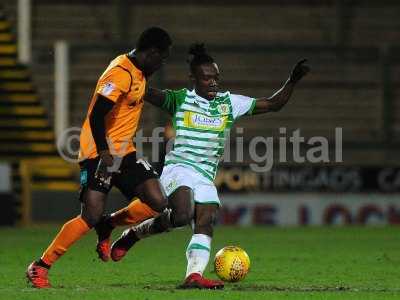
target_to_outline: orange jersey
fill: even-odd
[[[99,79],[93,96],[90,103],[89,110],[83,125],[80,137],[80,143],[79,160],[94,158],[98,155],[90,126],[89,117],[97,98],[98,94],[103,96],[115,103],[112,109],[106,116],[105,122],[106,136],[111,154],[118,156],[123,156],[136,150],[133,142],[133,138],[136,132],[143,106],[143,98],[145,91],[146,79],[144,75],[130,60],[126,55],[121,55],[113,60]]]

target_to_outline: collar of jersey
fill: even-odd
[[[203,104],[209,105],[210,103],[211,102],[215,100],[215,97],[214,99],[210,101],[198,95],[195,91],[195,89],[194,89],[190,91],[189,89],[188,93],[189,95],[194,96],[195,96],[197,101]]]
[[[129,70],[132,75],[135,75],[136,79],[137,78],[143,79],[144,75],[144,73],[138,68],[134,65],[134,64],[129,58],[127,54],[125,54],[125,57],[124,57],[127,62],[128,63],[124,62],[124,65],[127,64],[129,65]]]
[[[217,97],[210,101],[198,95],[195,91],[195,89],[191,89],[193,90],[188,90],[188,94],[192,96],[195,96],[197,101],[198,101],[204,104],[209,105],[211,102],[216,101],[217,101],[217,98],[220,97],[225,94],[230,92],[225,92],[223,93],[219,92],[217,93]]]

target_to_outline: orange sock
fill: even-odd
[[[138,198],[133,201],[126,207],[116,212],[111,215],[111,223],[113,226],[117,226],[132,225],[137,224],[147,219],[157,216],[159,213],[151,209],[148,205],[144,203]]]
[[[42,255],[41,260],[45,263],[50,266],[59,258],[63,255],[72,244],[79,239],[91,229],[87,224],[79,215],[77,217],[65,223],[59,232],[50,245]]]

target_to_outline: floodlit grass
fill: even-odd
[[[240,246],[248,252],[251,260],[251,271],[245,280],[236,284],[227,284],[224,291],[177,290],[176,286],[182,282],[186,266],[185,249],[190,238],[190,230],[180,230],[147,239],[138,243],[123,261],[116,263],[112,262],[104,263],[99,261],[94,250],[96,237],[92,232],[72,247],[68,253],[52,267],[50,277],[53,288],[46,290],[37,290],[27,286],[25,276],[26,267],[32,260],[38,258],[60,226],[42,226],[25,229],[0,229],[1,244],[0,251],[0,299],[105,299],[109,300],[134,299],[241,299],[400,299],[400,237],[399,228],[294,228],[281,229],[267,227],[251,228],[220,227],[216,231],[213,246],[212,257],[221,247],[232,244]],[[206,273],[208,277],[216,278],[211,261]]]

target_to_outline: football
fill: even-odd
[[[249,271],[250,267],[250,260],[248,255],[242,248],[235,246],[226,246],[217,252],[214,261],[214,265],[215,271],[219,278],[224,281],[232,282],[236,282],[244,279]]]

